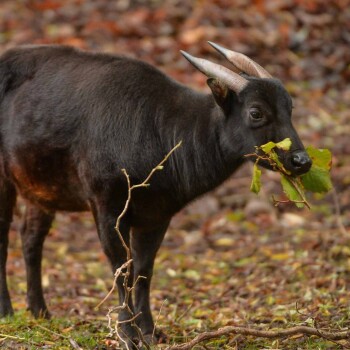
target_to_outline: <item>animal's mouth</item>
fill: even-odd
[[[312,165],[312,161],[305,150],[299,150],[291,152],[276,152],[277,156],[278,156],[278,160],[288,175],[295,176],[299,176],[304,174],[308,172]],[[279,166],[278,166],[276,161],[267,158],[263,155],[258,154],[258,165],[262,167],[274,171],[278,171]],[[252,158],[252,162],[257,160]],[[259,156],[264,156],[260,158]],[[283,173],[283,169],[281,169]]]
[[[304,174],[308,172],[310,169],[312,165],[312,161],[309,156],[305,150],[296,150],[298,151],[289,152],[285,155],[284,159],[282,162],[286,170],[290,172],[292,176],[299,176]]]

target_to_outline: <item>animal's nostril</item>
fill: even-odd
[[[298,166],[300,166],[304,164],[305,162],[305,158],[304,158],[298,154],[294,154],[292,157],[292,161],[293,165]]]
[[[310,168],[312,163],[311,160],[307,154],[306,152],[297,152],[293,154],[292,157],[291,161],[293,166],[299,168]]]

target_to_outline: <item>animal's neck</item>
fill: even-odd
[[[188,202],[200,195],[205,193],[213,189],[224,181],[243,163],[243,157],[239,156],[239,152],[225,147],[225,142],[222,138],[225,121],[221,111],[214,102],[211,96],[198,95],[192,101],[192,105],[190,110],[184,110],[181,119],[184,124],[182,128],[178,128],[174,129],[173,138],[174,142],[182,141],[182,147],[175,152],[171,159],[173,172],[173,176],[175,181],[175,187],[178,187],[179,202]]]

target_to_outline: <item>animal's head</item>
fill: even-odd
[[[292,99],[279,80],[275,79],[263,68],[245,55],[224,48],[216,44],[209,42],[212,46],[222,54],[243,74],[241,75],[224,67],[206,60],[194,57],[185,52],[182,52],[186,59],[209,78],[207,82],[211,89],[216,102],[220,107],[226,124],[225,131],[225,143],[230,150],[239,148],[239,152],[243,155],[255,152],[255,146],[260,146],[270,141],[277,142],[289,137],[293,144],[288,152],[280,151],[278,155],[285,168],[295,175],[306,173],[310,168],[312,163],[302,143],[291,122],[292,110]],[[268,163],[260,162],[264,167],[269,167]]]

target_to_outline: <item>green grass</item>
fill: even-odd
[[[107,320],[100,319],[86,321],[81,317],[54,317],[50,320],[34,320],[28,312],[17,312],[14,317],[10,317],[0,320],[0,349],[18,349],[22,350],[33,349],[73,349],[71,342],[75,342],[81,349],[119,349],[113,339],[108,340]],[[164,310],[158,320],[159,327],[168,334],[170,343],[180,343],[188,341],[204,331],[215,330],[224,325],[227,319],[225,315],[229,310],[214,308],[209,302],[198,304],[194,300],[193,304],[183,303],[164,303]],[[344,349],[342,346],[317,337],[296,336],[291,338],[274,340],[236,335],[211,340],[206,343],[206,349],[217,350],[233,349],[238,350],[278,349],[289,350],[299,349],[308,350]],[[270,317],[276,321],[268,323],[264,318],[270,305],[265,303],[265,307],[258,308],[254,311],[246,313],[245,317],[246,327],[251,327],[268,330],[274,330],[278,328],[288,328],[305,322],[303,315],[296,312],[293,304],[280,310],[276,308]],[[349,323],[347,312],[343,308],[342,315],[335,326],[339,329],[346,327]],[[182,300],[193,300],[193,290],[182,286]],[[329,307],[320,306],[320,314],[328,311]],[[157,348],[164,349],[167,345],[163,344]],[[193,349],[204,349],[200,345]]]
[[[34,319],[26,312],[19,312],[14,317],[10,317],[0,320],[0,349],[7,349],[72,349],[71,341],[75,341],[82,349],[102,349],[108,332],[106,324],[100,321],[92,322],[83,321],[78,319],[70,318],[53,318],[52,320]]]

